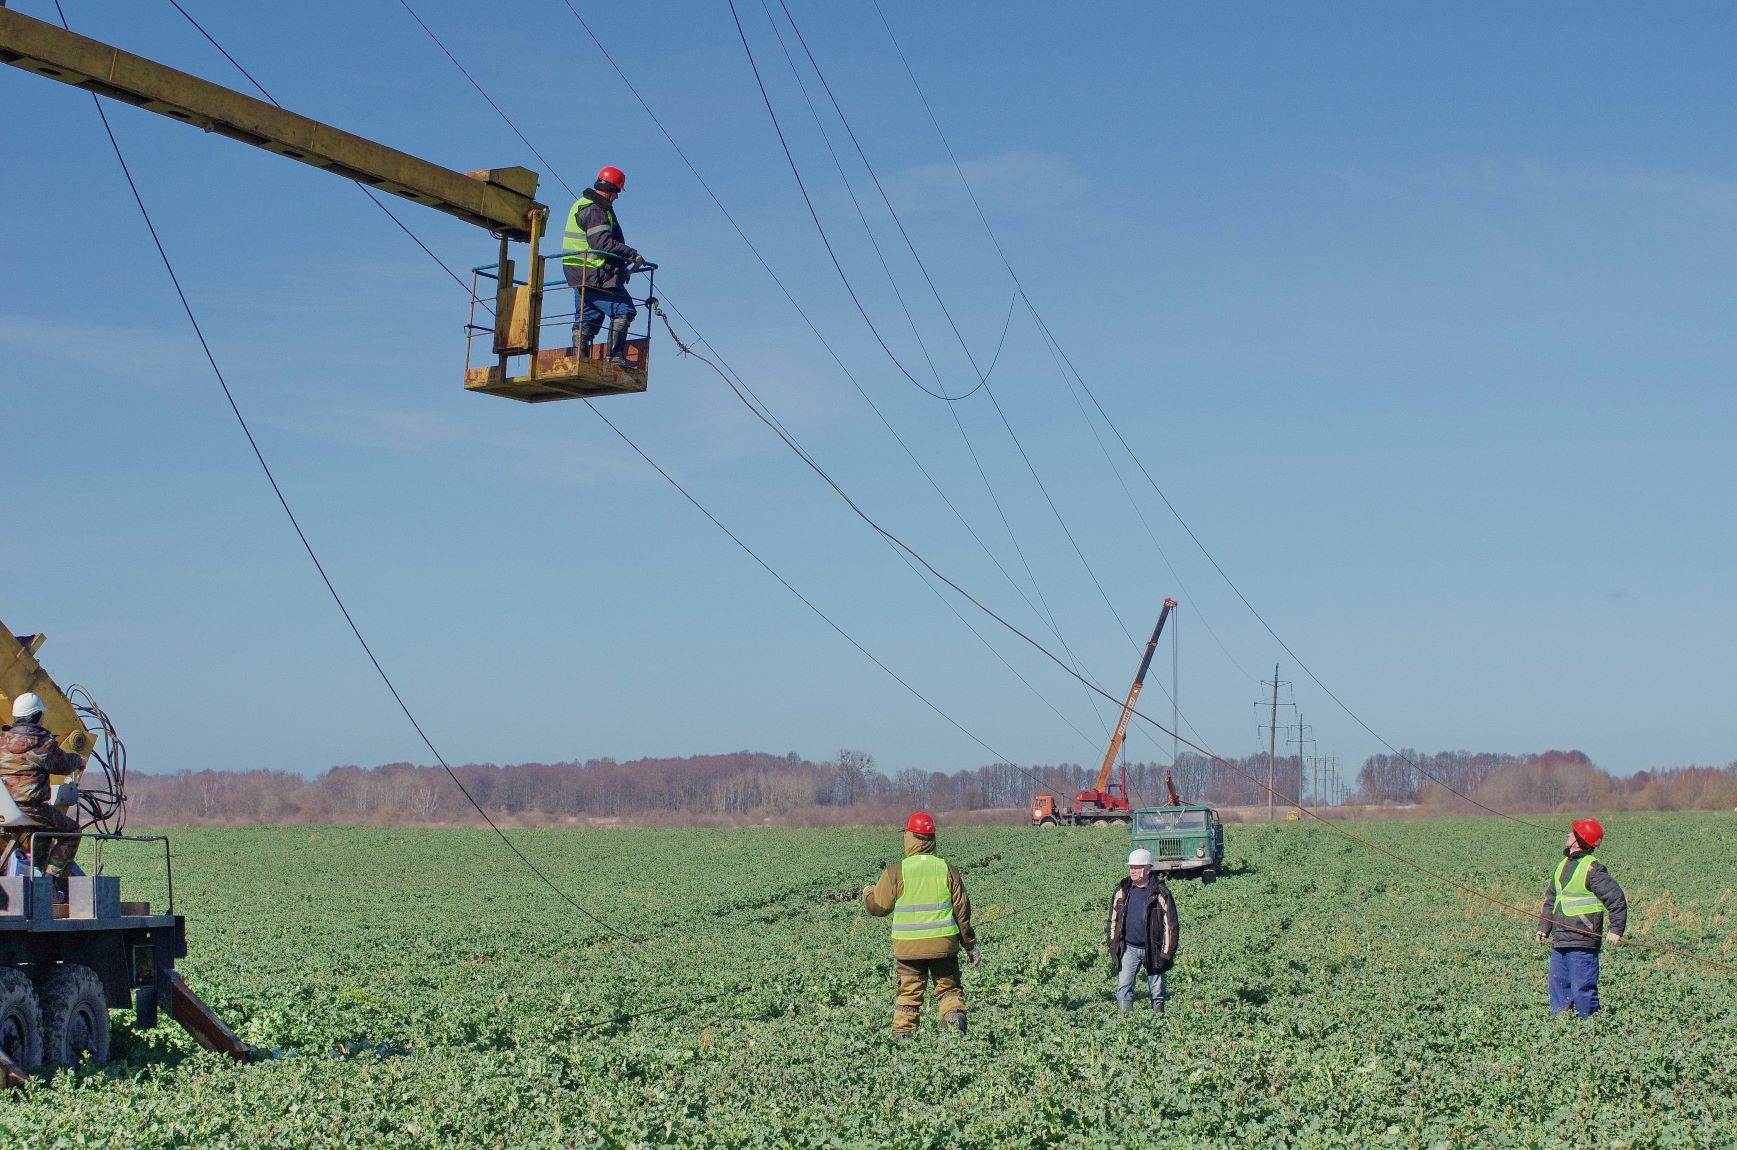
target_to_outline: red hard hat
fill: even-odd
[[[1599,821],[1589,818],[1572,821],[1571,827],[1573,835],[1590,850],[1596,848],[1602,840],[1605,833]]]
[[[619,190],[625,190],[625,174],[619,169],[612,166],[604,166],[598,173],[596,178],[598,182],[606,182]]]
[[[906,831],[920,835],[931,836],[935,835],[935,826],[934,821],[928,813],[919,810],[910,816],[905,827]]]

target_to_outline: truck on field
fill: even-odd
[[[1224,825],[1218,812],[1211,805],[1182,803],[1169,776],[1165,780],[1169,801],[1166,805],[1140,808],[1132,812],[1131,835],[1133,848],[1146,848],[1153,855],[1153,869],[1168,876],[1199,877],[1206,883],[1214,882],[1223,869],[1225,846]]]
[[[29,691],[42,701],[42,724],[79,767],[73,775],[51,775],[49,803],[77,820],[78,832],[46,831],[23,813],[5,786],[0,785],[0,1082],[17,1087],[42,1065],[105,1064],[110,1054],[110,1009],[132,1008],[135,1030],[155,1027],[163,1010],[205,1047],[247,1061],[258,1053],[244,1043],[189,989],[173,964],[187,954],[185,918],[175,912],[172,863],[167,837],[124,835],[125,751],[108,718],[82,687],[63,692],[34,658],[45,636],[15,636],[0,624],[0,707],[11,716],[13,700]],[[162,847],[165,902],[159,910],[142,901],[123,901],[119,877],[102,875],[97,850],[120,842]],[[87,874],[76,863],[61,888],[39,866],[52,841],[79,838]]]

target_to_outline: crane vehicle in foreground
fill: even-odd
[[[180,71],[6,8],[0,0],[0,62],[186,123],[328,171],[362,185],[422,204],[489,231],[500,241],[497,261],[473,269],[464,381],[467,390],[529,402],[643,392],[647,388],[652,315],[656,312],[655,294],[647,292],[644,335],[630,336],[624,347],[625,367],[607,362],[601,350],[543,346],[544,328],[566,329],[584,301],[576,298],[575,311],[545,316],[546,293],[570,291],[563,279],[547,281],[541,244],[547,234],[549,209],[536,200],[538,174],[517,166],[462,174]],[[528,266],[520,279],[510,244],[527,243]],[[488,354],[478,366],[471,366],[472,349],[486,335]],[[479,308],[491,321],[478,323]]]
[[[1149,849],[1153,857],[1153,869],[1169,876],[1197,877],[1210,884],[1223,872],[1225,845],[1224,825],[1218,812],[1211,805],[1186,803],[1181,800],[1169,772],[1164,779],[1168,802],[1162,806],[1138,808],[1132,814],[1131,836],[1133,847]]]
[[[0,1080],[16,1086],[41,1065],[104,1064],[109,1057],[109,1009],[133,1008],[135,1029],[156,1027],[161,1007],[203,1046],[248,1061],[258,1053],[244,1043],[190,990],[173,963],[187,954],[184,917],[174,912],[173,870],[167,836],[125,836],[125,750],[106,714],[81,686],[62,691],[36,659],[44,635],[16,636],[0,624],[0,702],[9,716],[12,699],[27,691],[40,696],[44,706],[42,722],[63,749],[86,760],[85,768],[72,776],[51,776],[50,803],[79,821],[78,837],[92,846],[85,862],[110,843],[156,844],[162,848],[166,902],[158,912],[146,901],[122,901],[119,878],[72,868],[65,901],[56,901],[54,882],[35,866],[45,841],[64,835],[32,828],[5,788],[0,785],[0,830],[6,841],[0,852]],[[80,787],[93,763],[102,777],[96,787]]]
[[[1060,804],[1054,795],[1041,792],[1032,799],[1030,819],[1031,825],[1042,828],[1063,825],[1094,825],[1129,822],[1133,816],[1127,793],[1125,764],[1119,781],[1111,781],[1111,775],[1126,738],[1127,731],[1148,670],[1166,622],[1177,603],[1168,597],[1164,602],[1154,630],[1149,640],[1092,788],[1078,792],[1071,804]]]

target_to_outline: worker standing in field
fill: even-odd
[[[1572,1008],[1583,1018],[1600,1009],[1597,991],[1600,950],[1604,942],[1616,946],[1627,928],[1627,906],[1624,892],[1593,853],[1605,835],[1602,826],[1594,819],[1574,820],[1560,860],[1548,879],[1536,937],[1539,944],[1552,946],[1548,981],[1550,1008],[1553,1015]]]
[[[1151,1010],[1162,1012],[1166,999],[1165,978],[1174,961],[1178,938],[1178,918],[1174,897],[1165,883],[1153,873],[1151,851],[1139,847],[1128,856],[1128,875],[1120,880],[1112,896],[1106,933],[1111,961],[1117,977],[1116,996],[1124,1016],[1132,1012],[1134,986],[1141,967],[1145,966]]]
[[[63,751],[50,732],[40,725],[45,711],[41,698],[33,692],[23,692],[12,702],[13,723],[0,732],[0,776],[15,804],[36,829],[73,834],[81,830],[77,821],[50,804],[50,774],[72,775],[83,769],[82,759]],[[53,881],[58,902],[66,899],[66,874],[76,854],[80,839],[72,837],[47,839],[36,853],[36,862]],[[21,850],[29,851],[32,837],[27,828],[16,837]]]
[[[576,310],[574,328],[575,346],[581,359],[589,357],[589,348],[607,318],[609,328],[608,361],[626,367],[625,343],[636,309],[627,289],[632,267],[642,261],[639,252],[626,244],[613,205],[625,186],[625,174],[619,169],[608,165],[600,170],[593,186],[574,202],[565,225],[562,264],[567,281],[575,290]]]
[[[891,930],[897,980],[892,1032],[895,1039],[909,1039],[915,1034],[927,985],[932,981],[943,1028],[967,1032],[966,1006],[962,992],[959,954],[962,946],[974,965],[981,960],[971,919],[971,905],[958,869],[936,854],[936,829],[931,815],[920,811],[909,816],[904,832],[904,858],[886,868],[877,883],[863,888],[864,909],[874,917],[891,917]]]

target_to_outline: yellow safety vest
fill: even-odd
[[[1554,879],[1555,895],[1553,913],[1565,917],[1574,917],[1605,913],[1605,904],[1587,887],[1587,879],[1592,865],[1597,859],[1590,853],[1582,856],[1577,860],[1565,857],[1556,869]],[[1576,863],[1571,874],[1564,880],[1570,862]]]
[[[891,933],[894,941],[951,937],[960,933],[953,916],[948,863],[938,856],[924,853],[906,856],[901,863],[902,889],[891,914]]]
[[[592,249],[589,234],[579,226],[579,216],[584,207],[597,202],[586,195],[579,198],[573,205],[568,216],[563,239],[563,265],[573,267],[602,268],[606,261],[604,256]],[[612,208],[604,205],[610,226],[615,224]],[[597,230],[610,230],[599,225]]]

